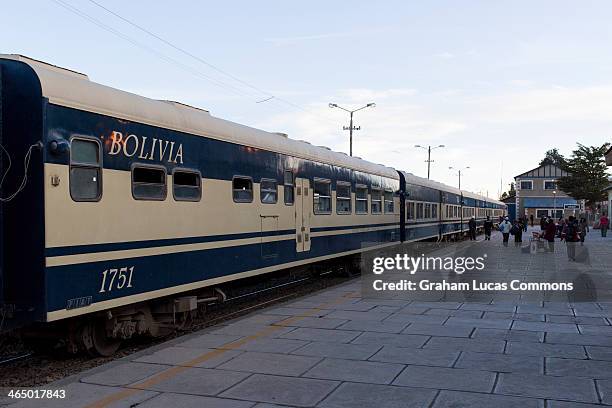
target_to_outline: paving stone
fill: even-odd
[[[230,343],[243,337],[239,335],[225,335],[205,334],[190,338],[190,339],[181,343],[176,344],[177,347],[200,348],[205,349],[212,348],[216,348],[225,344]]]
[[[251,336],[256,334],[262,337],[278,336],[279,335],[291,331],[293,327],[286,327],[275,325],[251,324],[244,324],[237,323],[225,326],[224,326],[211,332],[212,334],[217,335]]]
[[[257,404],[252,407],[255,408],[296,408],[285,405],[281,405],[265,403],[257,403]]]
[[[415,334],[435,336],[462,337],[469,337],[474,328],[470,327],[450,326],[437,325],[418,323],[412,323],[407,328],[402,331],[402,334]]]
[[[10,408],[55,408],[78,407],[84,407],[92,405],[119,392],[125,391],[125,388],[113,387],[76,382],[67,385],[58,387],[44,386],[43,389],[61,389],[66,391],[66,398],[62,399],[28,400],[22,400],[11,405]],[[147,391],[139,391],[119,401],[108,406],[111,408],[131,408],[157,395],[157,392]],[[8,400],[12,403],[16,400]]]
[[[604,404],[608,405],[612,405],[612,381],[610,380],[597,380],[596,382],[601,398],[601,402]]]
[[[414,314],[416,315],[425,314],[430,310],[428,307],[424,307],[418,306],[409,305],[400,309],[397,313]]]
[[[375,344],[348,344],[340,343],[318,342],[312,342],[292,352],[291,354],[324,357],[332,357],[344,359],[366,360],[378,351],[382,346]]]
[[[567,344],[584,345],[603,346],[612,347],[612,337],[599,336],[595,335],[574,334],[568,333],[547,333],[546,335],[545,342],[548,343]]]
[[[610,347],[589,346],[585,346],[588,355],[590,359],[597,360],[612,361],[612,348]]]
[[[410,323],[420,323],[437,325],[441,325],[447,320],[447,316],[425,315],[420,315],[404,313],[397,313],[390,316],[383,321],[388,322],[398,322],[407,324]]]
[[[436,308],[439,309],[459,309],[463,303],[457,302],[447,302],[441,301],[437,302],[435,301],[427,302],[415,301],[409,305],[416,307]]]
[[[543,408],[542,400],[527,398],[477,393],[442,390],[438,396],[432,408],[489,408],[493,407],[498,408]]]
[[[574,324],[551,323],[543,322],[535,322],[515,321],[511,329],[518,330],[534,331],[543,332],[566,333],[578,333],[578,327]]]
[[[181,347],[166,347],[151,354],[140,357],[134,360],[134,362],[173,365],[177,366],[186,365],[192,366],[191,361],[210,353],[210,357],[203,361],[198,363],[193,367],[213,368],[225,362],[242,353],[242,351],[232,350],[226,350],[221,353],[212,349],[189,348]]]
[[[295,328],[297,329],[278,337],[284,338],[301,340],[312,341],[322,341],[344,343],[348,343],[360,334],[360,332],[345,330],[335,330],[312,328]]]
[[[242,318],[230,324],[233,325],[268,325],[273,324],[280,321],[288,319],[292,317],[291,315],[275,315],[259,313],[246,317]]]
[[[595,360],[562,359],[560,358],[547,358],[546,365],[546,374],[557,376],[580,377],[603,379],[612,379],[612,362]]]
[[[386,313],[369,311],[354,311],[336,310],[327,315],[328,318],[340,319],[355,320],[376,320],[380,321],[383,320],[391,315],[390,313]]]
[[[582,334],[589,335],[593,335],[612,336],[612,326],[594,325],[587,325],[579,324],[579,329]]]
[[[544,333],[542,332],[525,331],[515,330],[494,329],[478,328],[472,333],[472,338],[479,339],[494,339],[511,341],[532,342],[542,342],[544,339]]]
[[[509,304],[491,304],[469,303],[465,303],[459,308],[462,310],[475,310],[482,311],[507,312],[515,312],[516,306]]]
[[[350,321],[338,327],[338,329],[345,330],[353,330],[360,331],[377,332],[396,333],[400,333],[403,329],[407,327],[408,323],[385,321],[356,320],[355,320],[354,321]]]
[[[419,389],[383,385],[352,383],[343,383],[317,407],[324,408],[395,408],[418,407],[427,407],[431,404],[437,392],[433,390]]]
[[[335,381],[324,380],[305,378],[287,377],[259,374],[253,374],[252,376],[224,392],[220,396],[222,397],[261,402],[265,402],[277,404],[291,405],[301,407],[310,407],[315,405],[329,394],[333,390],[338,386],[339,382]]]
[[[494,393],[523,396],[538,398],[559,399],[580,402],[598,402],[594,384],[592,380],[582,378],[570,377],[559,377],[539,375],[530,375],[522,373],[501,373]]]
[[[371,361],[376,361],[396,363],[416,365],[425,365],[432,366],[451,367],[458,357],[460,353],[457,351],[433,349],[431,350],[402,348],[390,346],[385,346],[373,356],[368,359]]]
[[[410,335],[387,333],[365,332],[350,342],[356,344],[390,345],[399,347],[416,348],[421,347],[429,338],[429,336],[419,335]]]
[[[291,339],[278,339],[274,338],[270,339],[266,338],[258,338],[246,342],[232,348],[235,349],[250,351],[284,353],[288,353],[308,343],[307,341]]]
[[[600,317],[569,316],[546,315],[546,321],[553,323],[569,323],[587,325],[595,325],[608,326],[607,322],[604,318]]]
[[[508,329],[511,327],[513,320],[495,319],[478,319],[458,317],[449,317],[447,321],[443,324],[446,326],[459,326],[477,328],[489,328]]]
[[[332,329],[336,328],[345,323],[349,321],[345,319],[337,319],[325,317],[306,317],[298,319],[288,322],[282,322],[282,325],[288,327],[302,327],[313,328]]]
[[[438,349],[468,351],[491,353],[503,353],[505,343],[503,340],[491,339],[493,340],[483,339],[458,338],[446,337],[433,337],[425,344],[424,349]]]
[[[331,310],[316,309],[311,311],[307,309],[285,306],[271,309],[265,309],[260,312],[266,314],[274,315],[295,316],[320,317],[330,314]]]
[[[140,388],[156,391],[213,396],[227,389],[243,380],[251,374],[247,373],[215,369],[193,368],[187,368],[187,369],[161,381],[150,384],[137,383]]]
[[[377,306],[384,306],[401,307],[405,307],[410,305],[410,301],[406,300],[398,299],[388,299],[368,298],[364,298],[358,303],[362,303],[371,304]]]
[[[531,321],[544,322],[545,320],[545,315],[541,314],[518,313],[506,312],[486,312],[482,319],[500,319],[504,320],[508,319],[513,320]],[[561,323],[566,323],[564,322],[558,322]]]
[[[352,360],[346,360],[330,358],[326,358],[318,364],[305,373],[303,377],[345,381],[354,382],[363,382],[371,384],[389,384],[405,366],[401,364]]]
[[[394,306],[378,305],[380,306],[375,306],[372,310],[373,312],[390,313],[396,313],[400,311],[402,309],[399,307]]]
[[[579,359],[587,359],[583,346],[571,345],[556,344],[525,342],[508,342],[506,349],[507,354],[515,355],[534,356],[557,357]]]
[[[463,352],[454,367],[459,368],[467,368],[498,372],[519,372],[535,374],[543,374],[544,357],[520,356],[497,354],[474,352]]]
[[[411,365],[406,367],[398,377],[393,381],[393,385],[453,390],[483,392],[490,392],[494,385],[496,374],[489,372],[477,370],[452,368],[432,367]]]
[[[517,309],[518,313],[545,314],[558,315],[573,316],[574,314],[572,309],[566,306],[553,307],[551,306],[547,307],[543,307],[535,305],[519,305]]]
[[[429,309],[423,314],[427,315],[448,316],[471,318],[481,318],[485,312],[478,310],[464,310],[442,309]]]
[[[268,374],[294,376],[298,376],[302,374],[319,362],[322,358],[295,355],[268,353],[250,352],[246,352],[217,367],[220,369]]]
[[[171,393],[163,393],[138,405],[138,408],[166,408],[170,407],[191,408],[211,407],[220,408],[247,408],[252,407],[252,402],[201,396],[195,395],[190,395]]]
[[[169,366],[129,362],[112,366],[106,370],[89,375],[80,379],[81,382],[101,385],[114,386],[118,386],[127,385],[143,379],[169,368]]]
[[[546,408],[602,408],[602,405],[596,404],[580,403],[564,401],[547,400]]]

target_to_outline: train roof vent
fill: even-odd
[[[196,107],[183,103],[175,101],[169,100],[158,100],[161,102],[167,103],[179,108],[186,108],[195,110],[206,113],[207,114],[211,114],[208,110]]]
[[[23,55],[17,54],[0,54],[0,58],[10,59],[24,62],[31,65],[37,65],[45,68],[45,69],[65,74],[82,79],[89,80],[88,75],[69,69],[58,66],[42,61],[31,58]]]
[[[288,138],[288,134],[281,132],[274,132],[274,134],[275,134],[282,137],[287,138]]]
[[[356,156],[351,156],[356,159],[363,160],[362,157]]]
[[[326,146],[318,146],[318,147],[331,151],[332,149]]]
[[[311,143],[305,140],[299,140],[297,141],[302,142],[310,145]]]

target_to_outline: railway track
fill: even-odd
[[[92,358],[82,354],[78,355],[38,353],[27,350],[4,357],[0,357],[0,387],[29,387],[40,386],[129,355],[166,341],[245,315],[253,311],[346,282],[355,276],[337,276],[330,271],[321,273],[316,277],[305,277],[265,288],[227,298],[223,303],[218,305],[204,318],[195,322],[188,327],[161,338],[139,338],[129,342],[114,355],[110,357],[98,357]]]

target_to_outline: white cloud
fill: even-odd
[[[444,59],[451,59],[455,57],[455,56],[453,53],[446,51],[442,52],[440,52],[433,55],[434,57]]]

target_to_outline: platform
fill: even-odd
[[[360,282],[352,281],[287,303],[270,307],[234,321],[173,340],[45,387],[66,389],[67,400],[21,401],[9,407],[125,407],[160,408],[173,407],[268,408],[276,406],[333,408],[353,407],[458,407],[585,408],[612,404],[612,304],[592,303],[511,304],[507,302],[475,303],[443,302],[418,302],[396,299],[362,299]],[[587,236],[587,243],[602,240],[597,230]],[[608,237],[610,248],[608,255],[612,260],[612,237]]]

